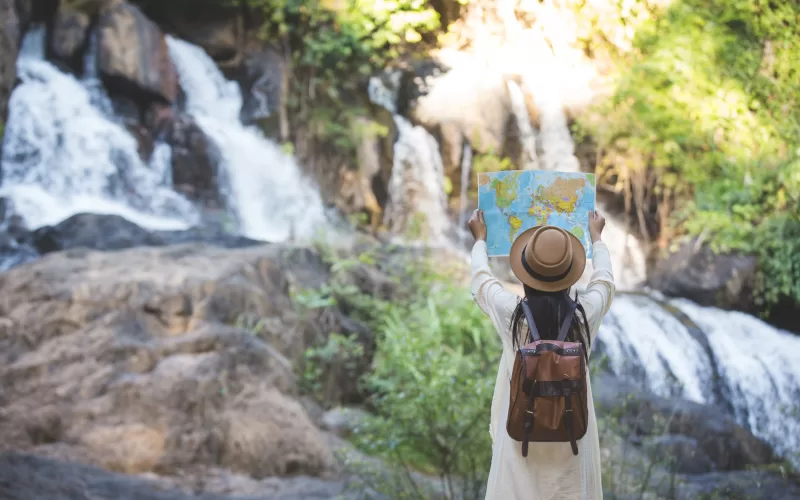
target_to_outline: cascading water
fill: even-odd
[[[280,146],[263,136],[257,128],[244,126],[239,120],[242,98],[238,84],[226,80],[211,58],[199,47],[172,37],[167,37],[169,51],[178,71],[181,86],[186,96],[186,110],[218,148],[221,156],[219,165],[227,183],[227,204],[238,220],[242,233],[251,238],[270,241],[279,241],[296,238],[308,238],[326,223],[325,209],[317,189],[301,172],[294,158],[284,153]]]
[[[385,215],[385,220],[391,231],[400,234],[418,233],[430,244],[446,244],[452,229],[452,224],[447,209],[447,204],[444,186],[444,169],[437,141],[421,126],[414,126],[405,118],[396,113],[396,90],[386,86],[380,78],[374,76],[369,82],[369,94],[372,101],[390,111],[397,127],[398,136],[394,146],[394,155],[392,172],[388,188],[389,194]],[[399,74],[388,75],[389,83],[396,85],[399,80]]]
[[[512,110],[520,135],[520,140],[525,156],[525,163],[524,168],[536,170],[540,169],[536,147],[536,136],[530,121],[530,117],[526,106],[524,93],[517,83],[512,80],[508,80],[507,86],[511,100]]]
[[[667,307],[674,307],[698,327],[692,331],[688,325],[651,298],[637,295],[618,295],[602,324],[598,338],[601,351],[608,357],[611,371],[628,380],[641,380],[645,388],[663,396],[679,396],[698,403],[715,404],[730,411],[739,424],[748,428],[757,436],[772,444],[777,452],[800,465],[800,392],[800,337],[777,329],[749,315],[700,306],[686,300],[678,299],[666,302]]]
[[[535,157],[535,164],[525,167],[570,172],[580,172],[580,166],[575,154],[575,145],[569,128],[564,104],[565,100],[564,91],[568,77],[564,75],[564,70],[541,37],[527,38],[526,51],[533,53],[531,68],[536,68],[536,72],[528,71],[523,74],[524,87],[531,93],[539,116],[540,126],[538,134],[538,144],[542,152],[541,158]],[[607,220],[604,239],[612,256],[618,290],[633,290],[644,281],[646,274],[646,262],[645,255],[638,242],[625,228],[625,224],[607,210],[599,201],[596,208],[603,213]],[[524,99],[524,92],[515,82],[509,81],[508,85],[515,116],[524,141],[529,141],[533,145],[522,145],[526,150],[530,147],[531,155],[536,155],[536,138],[533,133]],[[591,275],[588,269],[579,284],[585,284]],[[526,129],[531,130],[531,137],[527,135]]]
[[[103,110],[96,106],[92,94],[96,86],[86,85],[44,60],[44,28],[33,28],[27,33],[17,64],[18,76],[22,83],[14,90],[9,103],[9,115],[4,135],[2,163],[3,183],[0,195],[9,199],[15,212],[22,216],[28,226],[34,228],[57,223],[72,215],[82,212],[117,214],[139,225],[153,229],[184,229],[197,221],[198,215],[191,203],[164,184],[162,172],[154,171],[139,158],[136,140],[121,126],[110,120]]]

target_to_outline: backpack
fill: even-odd
[[[522,456],[527,458],[528,442],[569,442],[574,456],[578,454],[577,441],[586,434],[588,426],[588,402],[585,355],[583,346],[578,342],[565,342],[578,302],[573,303],[560,328],[557,341],[541,340],[527,300],[522,300],[521,305],[525,313],[531,336],[530,342],[518,349],[513,367],[507,423],[507,432],[511,438],[522,443]]]

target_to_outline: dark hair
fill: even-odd
[[[557,292],[543,292],[524,285],[525,299],[531,309],[535,324],[541,338],[547,340],[556,340],[561,325],[573,299],[569,295],[569,289]],[[582,344],[588,363],[588,354],[591,341],[589,334],[589,328],[584,308],[578,303],[566,340],[572,342],[578,342]],[[530,328],[529,330],[521,302],[516,308],[512,316],[510,328],[514,350],[531,341]]]

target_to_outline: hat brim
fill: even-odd
[[[529,274],[524,268],[522,262],[522,253],[534,231],[544,226],[536,226],[521,233],[514,241],[509,252],[510,266],[515,276],[524,284],[536,290],[547,292],[555,292],[567,289],[576,283],[584,272],[586,264],[586,250],[578,238],[568,231],[570,243],[572,247],[573,261],[570,271],[563,279],[553,282],[539,280]]]

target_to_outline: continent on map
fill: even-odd
[[[580,240],[583,240],[584,234],[585,234],[583,230],[580,226],[573,226],[570,230],[570,232]]]
[[[501,209],[510,207],[512,203],[516,200],[518,187],[516,182],[521,172],[512,172],[505,176],[492,179],[491,186],[495,191],[496,195],[496,206]]]
[[[521,227],[523,223],[522,219],[514,215],[510,215],[508,218],[510,229],[510,241],[514,241],[518,232]]]
[[[577,204],[579,191],[585,187],[586,183],[585,178],[556,178],[552,184],[542,189],[541,195],[548,202],[552,204],[557,211],[562,212],[574,212]]]
[[[531,203],[528,209],[528,214],[536,219],[536,226],[545,225],[552,212],[552,209],[546,204],[535,194],[531,199]]]

